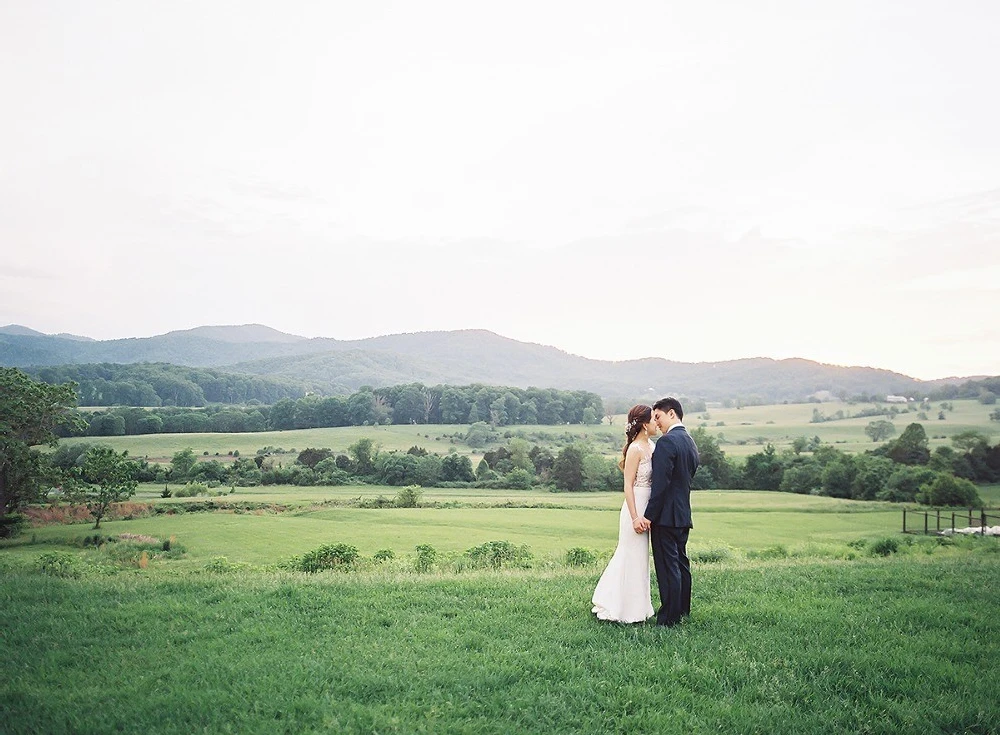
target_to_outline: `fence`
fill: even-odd
[[[955,532],[956,528],[979,528],[979,535],[986,535],[990,526],[990,519],[996,520],[996,525],[1000,525],[1000,515],[988,513],[983,509],[971,509],[950,512],[946,511],[943,516],[940,509],[932,511],[907,511],[904,507],[903,512],[903,533],[941,534],[946,531]],[[956,522],[967,520],[967,526],[957,526]]]

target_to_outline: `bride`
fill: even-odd
[[[619,518],[619,541],[613,556],[597,585],[592,598],[593,610],[598,619],[627,623],[641,622],[655,614],[650,599],[649,546],[649,531],[643,515],[650,496],[653,446],[651,438],[656,433],[656,426],[652,419],[652,408],[639,404],[630,409],[626,431],[626,441],[619,464],[624,473],[624,494],[625,498]]]

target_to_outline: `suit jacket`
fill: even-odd
[[[656,443],[652,457],[651,494],[643,516],[655,525],[679,528],[692,528],[690,497],[691,483],[699,464],[699,454],[693,439],[683,426],[677,426],[659,438]]]

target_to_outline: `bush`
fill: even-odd
[[[382,563],[394,559],[395,555],[393,551],[389,549],[379,549],[373,556],[373,560],[377,563]]]
[[[471,561],[473,566],[500,569],[506,567],[515,567],[526,568],[530,566],[532,555],[527,545],[517,546],[506,540],[490,541],[467,550],[466,555]]]
[[[690,561],[703,564],[710,563],[716,563],[724,561],[732,557],[732,551],[725,547],[712,548],[712,549],[696,551],[690,554]]]
[[[566,556],[566,565],[573,567],[582,567],[591,565],[596,562],[596,555],[588,549],[579,547],[575,547],[568,550]]]
[[[27,522],[27,517],[21,514],[13,513],[0,518],[0,538],[14,538],[21,534]]]
[[[437,551],[433,546],[422,544],[415,547],[416,557],[414,563],[415,571],[422,572],[427,572],[432,568],[437,558]]]
[[[762,560],[773,559],[783,559],[788,557],[788,552],[786,547],[782,545],[774,545],[760,550],[752,550],[747,552],[747,557],[751,559],[758,559]]]
[[[160,492],[159,497],[162,498],[169,498],[172,496],[172,492],[166,485],[163,490]]]
[[[504,478],[507,485],[511,488],[525,490],[531,487],[533,480],[533,475],[524,469],[516,468],[509,473]]]
[[[340,569],[353,567],[359,555],[357,547],[345,544],[328,544],[319,547],[296,558],[292,566],[300,571],[311,573],[326,569]]]
[[[209,487],[202,482],[189,482],[182,487],[174,491],[174,497],[195,497],[201,495],[207,495]]]
[[[39,569],[42,573],[52,576],[66,578],[79,578],[82,573],[80,561],[76,556],[70,553],[57,551],[43,554],[38,558]]]
[[[396,507],[405,508],[417,508],[422,495],[422,491],[419,485],[408,485],[400,490],[395,497],[393,503]]]
[[[982,504],[975,485],[968,480],[945,474],[939,474],[934,481],[922,488],[918,495],[917,500],[922,503],[937,506],[971,507]]]
[[[877,556],[888,556],[898,551],[899,546],[897,540],[891,537],[887,537],[874,542],[873,542],[870,548],[872,555]]]

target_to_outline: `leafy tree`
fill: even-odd
[[[989,390],[984,389],[980,391],[978,399],[981,404],[988,405],[995,405],[997,401],[997,394]]]
[[[353,466],[358,475],[365,476],[373,474],[375,467],[375,460],[378,453],[377,448],[373,440],[366,438],[362,438],[349,446],[347,450],[354,463]]]
[[[534,470],[537,475],[541,476],[550,471],[555,461],[555,457],[549,449],[535,444],[528,453],[529,458],[533,464]]]
[[[785,468],[779,488],[782,492],[809,494],[822,487],[823,466],[813,458],[808,457]]]
[[[914,502],[921,488],[930,483],[937,477],[937,473],[927,467],[915,466],[904,466],[896,469],[888,479],[884,488],[878,491],[875,496],[877,500],[897,502]]]
[[[578,491],[584,488],[584,474],[583,453],[579,447],[571,445],[561,449],[554,461],[552,469],[552,476],[554,483],[558,489],[566,491]]]
[[[22,371],[10,368],[0,368],[0,519],[4,519],[24,505],[35,500],[45,486],[55,479],[48,461],[34,446],[41,445],[56,446],[58,429],[64,428],[74,431],[83,429],[83,422],[72,410],[76,400],[73,384],[51,385],[35,381]]]
[[[467,445],[473,448],[480,448],[486,445],[492,437],[492,432],[489,425],[485,422],[476,422],[470,426],[466,434],[465,441]]]
[[[170,463],[172,470],[172,476],[177,480],[184,479],[188,477],[196,462],[197,458],[192,448],[189,447],[175,453],[172,458]]]
[[[472,467],[471,462],[467,456],[461,456],[453,453],[448,455],[442,459],[441,470],[441,481],[447,481],[471,482],[475,480],[475,474]]]
[[[435,455],[432,454],[420,457],[417,457],[417,461],[413,476],[415,483],[423,487],[431,487],[437,484],[441,479],[443,463],[442,459]]]
[[[333,457],[333,452],[328,448],[319,449],[313,448],[307,448],[299,453],[297,460],[299,464],[309,467],[311,469],[315,469],[318,464],[325,459]]]
[[[745,488],[755,490],[779,490],[784,472],[783,462],[777,457],[774,446],[768,443],[763,452],[748,455],[744,468],[743,479]]]
[[[859,455],[854,459],[857,470],[851,485],[851,497],[858,500],[872,500],[876,498],[877,493],[883,490],[886,486],[890,477],[898,465],[886,458],[870,455]]]
[[[885,420],[871,421],[865,428],[865,434],[871,438],[873,442],[877,442],[886,440],[894,434],[896,430],[892,422]]]
[[[930,458],[929,441],[924,427],[919,423],[914,422],[908,425],[898,439],[894,440],[888,445],[887,456],[893,461],[901,464],[912,465],[926,465]]]
[[[481,459],[476,469],[476,479],[482,481],[496,478],[496,475],[490,467],[485,458]]]
[[[415,475],[417,467],[418,459],[412,455],[395,452],[380,455],[376,462],[376,475],[380,481],[387,485],[400,486],[415,484]]]
[[[734,477],[734,470],[732,465],[727,459],[716,438],[709,433],[701,426],[690,432],[699,453],[699,470],[695,477],[704,470],[710,473],[713,479],[715,487],[728,488],[736,487],[732,484]],[[707,477],[701,480],[706,481]]]
[[[102,446],[94,446],[87,454],[80,472],[81,483],[76,484],[71,491],[73,501],[85,503],[95,520],[94,530],[98,528],[101,520],[112,503],[120,502],[134,495],[137,485],[136,477],[138,470],[136,463],[128,459],[127,451],[120,454],[110,447]]]
[[[971,507],[981,506],[982,502],[973,483],[965,479],[946,474],[939,474],[931,483],[923,488],[918,496],[919,502],[935,506]]]
[[[849,456],[842,455],[827,464],[822,475],[822,492],[829,496],[839,498],[851,498],[851,488],[856,472],[856,468]]]
[[[583,489],[595,491],[614,490],[620,490],[622,485],[622,475],[615,461],[607,459],[597,453],[585,453],[583,459]]]

